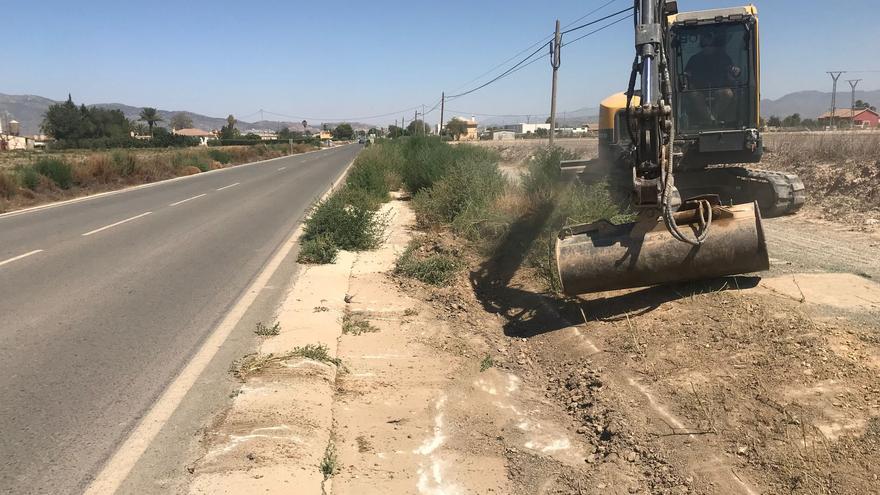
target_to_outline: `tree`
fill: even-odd
[[[390,125],[388,128],[388,137],[393,138],[397,138],[403,136],[405,131],[400,127],[396,125]]]
[[[779,117],[775,116],[771,116],[766,124],[770,127],[780,127],[782,126],[782,122]]]
[[[231,113],[227,118],[227,125],[221,127],[219,134],[220,139],[233,139],[240,136],[240,132],[235,128],[236,120],[234,116]]]
[[[253,133],[248,133],[242,137],[245,139],[250,140],[257,141],[261,140],[261,136],[257,134]]]
[[[372,127],[367,131],[367,135],[370,135],[379,136],[380,133],[378,129],[374,127]]]
[[[76,139],[80,137],[81,122],[82,116],[69,94],[68,100],[63,103],[49,105],[41,127],[44,133],[56,139],[62,140],[69,139]]]
[[[540,138],[547,137],[549,136],[549,129],[545,128],[536,128],[535,133],[536,136]]]
[[[354,131],[351,125],[347,123],[341,123],[335,127],[333,131],[333,135],[335,139],[343,140],[347,140],[351,139],[354,135]]]
[[[453,139],[458,140],[460,136],[467,133],[467,123],[463,120],[456,118],[452,118],[446,125],[446,129],[447,133],[453,137]]]
[[[192,118],[185,112],[178,112],[173,114],[170,121],[171,127],[174,129],[178,129],[192,128],[194,124]]]
[[[865,109],[869,109],[873,111],[877,111],[877,108],[869,103],[859,99],[858,101],[857,99],[854,105],[854,108],[858,110]]]
[[[131,130],[131,124],[121,111],[96,107],[76,106],[69,95],[68,100],[63,103],[53,104],[48,108],[41,127],[46,134],[58,140],[72,140],[102,138],[127,138]]]
[[[409,123],[407,127],[407,131],[409,135],[427,135],[430,131],[430,126],[420,119],[416,119]]]
[[[801,121],[801,126],[802,126],[808,129],[815,129],[819,127],[819,123],[812,119],[805,119]]]
[[[286,140],[293,139],[297,137],[297,133],[291,130],[286,126],[278,130],[276,134],[277,134],[277,139]]]
[[[153,132],[153,128],[156,123],[163,120],[160,116],[159,118],[158,112],[155,108],[149,107],[144,107],[140,113],[139,120],[146,122],[149,128],[151,136]]]
[[[800,114],[796,113],[791,115],[784,118],[782,123],[783,127],[797,127],[801,125],[801,118]]]

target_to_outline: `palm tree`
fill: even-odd
[[[150,107],[144,107],[140,113],[139,120],[146,122],[149,128],[150,133],[151,137],[153,133],[153,128],[156,123],[164,120],[160,117],[159,117],[157,109]]]

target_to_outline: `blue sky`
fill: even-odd
[[[4,24],[3,38],[13,49],[7,52],[0,93],[34,94],[62,100],[70,91],[78,103],[116,102],[174,110],[183,109],[214,116],[235,115],[253,120],[258,109],[316,121],[381,114],[438,101],[441,91],[467,90],[492,76],[463,84],[551,33],[556,17],[565,25],[603,4],[608,0],[554,1],[450,1],[296,2],[287,1],[235,2],[189,0],[176,2],[82,1],[49,1]],[[795,90],[831,89],[826,69],[880,70],[875,51],[880,44],[876,0],[759,0],[762,34],[763,97],[776,98]],[[559,107],[561,111],[596,106],[601,97],[624,88],[633,54],[631,25],[625,22],[564,48],[559,77]],[[465,113],[508,114],[546,114],[549,110],[550,68],[544,59],[487,88],[449,103],[448,109]],[[679,0],[680,10],[692,10],[741,4],[735,0]],[[880,89],[880,73],[865,73],[860,89]],[[616,0],[587,20],[630,6],[630,0]],[[4,12],[20,12],[24,4],[4,1]],[[392,122],[393,116],[370,120],[379,123]]]

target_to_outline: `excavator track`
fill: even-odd
[[[806,200],[805,188],[801,179],[795,174],[738,167],[719,167],[690,171],[680,171],[675,174],[676,185],[684,198],[707,194],[718,194],[723,202],[737,204],[757,201],[763,218],[771,218],[794,213],[802,207]]]

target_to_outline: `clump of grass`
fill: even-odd
[[[528,173],[522,177],[522,185],[525,192],[533,203],[552,200],[559,188],[561,173],[560,165],[562,160],[576,159],[577,155],[568,150],[558,147],[538,149],[529,162]]]
[[[335,262],[338,254],[338,249],[329,235],[323,234],[309,239],[301,240],[301,247],[296,261],[303,264],[329,264]]]
[[[228,152],[221,149],[216,148],[212,148],[208,150],[208,156],[213,160],[218,162],[222,164],[227,164],[233,161],[232,155]]]
[[[329,352],[329,348],[323,344],[308,344],[301,347],[297,347],[288,355],[293,356],[297,356],[316,361],[334,365],[340,367],[342,363],[340,359],[332,357]]]
[[[429,188],[423,190],[414,197],[413,204],[420,221],[430,227],[446,223],[452,223],[466,212],[472,217],[475,212],[484,212],[493,201],[502,194],[507,184],[506,180],[493,162],[478,160],[464,160],[449,166],[447,175],[437,181]]]
[[[255,334],[262,336],[276,336],[280,334],[281,327],[279,322],[275,322],[271,327],[269,327],[261,321],[256,323]]]
[[[494,359],[488,354],[486,354],[480,363],[480,372],[484,372],[491,368],[495,365]]]
[[[19,184],[23,187],[34,191],[40,186],[40,174],[32,166],[26,165],[15,168]]]
[[[386,225],[383,217],[360,197],[355,193],[345,188],[325,200],[317,202],[312,209],[311,213],[305,223],[304,231],[301,239],[302,243],[323,237],[326,243],[330,243],[338,249],[357,251],[373,249],[379,245]]]
[[[36,172],[50,179],[61,189],[69,189],[73,184],[73,172],[70,164],[59,158],[40,158],[33,166]]]
[[[343,316],[342,329],[342,334],[359,335],[365,333],[379,332],[379,328],[373,325],[365,318],[361,315],[347,311]]]
[[[412,278],[431,285],[442,285],[448,282],[461,267],[460,261],[448,253],[432,253],[425,256],[419,256],[420,243],[412,242],[397,260],[394,273]]]
[[[111,160],[114,169],[117,174],[123,177],[127,177],[133,175],[137,169],[137,160],[135,155],[131,151],[119,150],[114,150],[111,154]]]
[[[403,315],[406,317],[418,316],[419,312],[418,310],[414,308],[408,308],[404,310]]]
[[[0,198],[9,199],[16,195],[18,187],[17,181],[10,175],[0,170]]]
[[[323,476],[325,481],[332,477],[332,476],[338,472],[338,462],[336,453],[335,444],[331,438],[326,448],[324,455],[320,464],[319,469]]]
[[[267,354],[251,353],[235,361],[232,365],[230,370],[234,376],[241,380],[260,372],[271,366],[284,360],[287,355],[276,355],[271,353]]]

